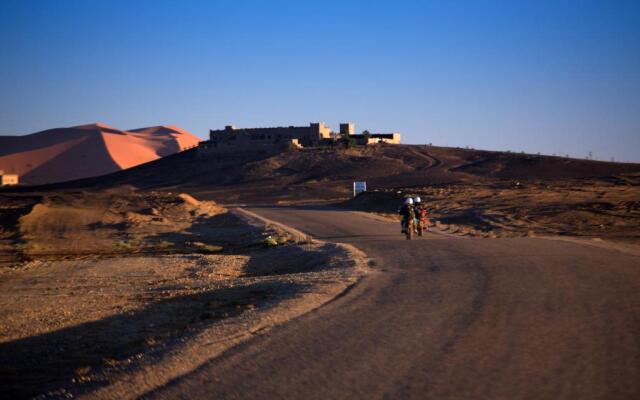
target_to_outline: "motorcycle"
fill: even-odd
[[[404,222],[404,231],[407,240],[412,240],[415,229],[416,229],[415,224],[415,219],[411,218]]]

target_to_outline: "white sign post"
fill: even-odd
[[[353,187],[354,197],[358,195],[359,193],[367,191],[366,190],[366,182],[364,181],[357,181],[353,183]]]

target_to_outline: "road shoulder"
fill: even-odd
[[[79,394],[79,398],[102,398],[107,399],[138,397],[190,372],[235,346],[256,336],[264,334],[274,327],[310,312],[330,302],[357,283],[368,271],[366,255],[351,245],[324,242],[316,240],[290,227],[268,220],[252,212],[234,210],[235,214],[243,217],[249,224],[260,225],[285,233],[295,238],[299,242],[298,247],[315,259],[318,268],[310,271],[260,277],[260,283],[267,284],[275,282],[304,288],[291,295],[276,299],[267,307],[260,307],[232,318],[228,318],[212,324],[205,329],[195,334],[181,338],[179,343],[169,351],[159,352],[134,371],[119,376],[108,385],[93,391]]]

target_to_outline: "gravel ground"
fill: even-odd
[[[196,212],[190,224],[184,213],[177,214],[181,219],[174,232],[168,230],[173,220],[167,219],[160,232],[152,230],[153,245],[110,252],[105,240],[94,253],[79,240],[74,246],[77,251],[29,252],[29,261],[13,262],[0,270],[0,372],[3,376],[0,392],[1,398],[58,398],[85,396],[93,398],[130,398],[147,392],[194,369],[232,346],[283,322],[312,310],[332,299],[358,280],[366,270],[364,254],[349,246],[314,241],[305,236],[251,217],[241,218],[218,208],[210,219]],[[82,229],[82,223],[74,222],[78,227],[64,232],[68,237],[85,235],[85,241],[103,233]],[[142,243],[146,240],[144,225],[136,223],[124,233]],[[47,227],[41,223],[29,243],[43,243]],[[109,237],[110,243],[121,243]]]

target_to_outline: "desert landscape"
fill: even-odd
[[[366,267],[355,249],[333,244],[316,242],[297,232],[289,232],[248,214],[235,214],[211,201],[201,202],[188,195],[163,192],[138,192],[129,186],[100,192],[43,192],[20,196],[0,194],[1,244],[0,285],[4,294],[0,302],[0,343],[3,372],[2,395],[8,398],[28,398],[41,394],[56,397],[95,391],[122,378],[135,379],[140,394],[192,369],[240,340],[316,307],[330,299],[361,276]],[[117,390],[110,386],[109,396],[133,396],[131,388]]]
[[[96,123],[80,126],[51,129],[27,135],[17,136],[0,136],[0,170],[6,173],[19,175],[23,184],[42,184],[60,182],[95,176],[103,175],[144,163],[196,146],[201,139],[176,126],[159,126],[122,131],[102,123]]]
[[[640,223],[639,183],[640,176],[636,173],[607,177],[559,180],[509,181],[496,181],[484,184],[460,184],[417,187],[403,187],[369,192],[339,205],[346,208],[376,213],[397,219],[397,208],[405,195],[419,196],[425,204],[433,224],[437,228],[465,235],[485,237],[550,236],[568,236],[639,244],[638,227]]]
[[[0,105],[0,399],[75,399],[102,400],[249,399],[640,400],[640,1],[563,2],[307,1],[17,1],[0,2],[2,49]]]
[[[428,210],[432,234],[486,240],[522,237],[587,239],[603,247],[640,255],[640,165],[598,162],[554,157],[426,146],[381,144],[348,148],[309,148],[209,155],[196,148],[109,175],[43,186],[10,186],[0,192],[0,250],[2,298],[0,304],[1,342],[5,381],[1,392],[8,397],[54,396],[133,397],[149,393],[180,376],[185,376],[230,347],[272,327],[326,303],[371,271],[368,254],[331,237],[320,239],[261,217],[270,206],[349,213],[356,211],[397,224],[397,209],[405,196],[421,196]],[[351,182],[360,178],[368,182],[369,190],[353,198]]]
[[[563,157],[414,145],[376,145],[347,149],[307,148],[272,153],[263,152],[204,155],[194,149],[116,174],[104,179],[90,179],[58,185],[53,188],[131,185],[148,190],[163,190],[186,191],[197,197],[232,204],[324,204],[394,216],[404,196],[422,196],[434,223],[480,236],[567,235],[635,241],[637,234],[640,164],[595,161]],[[367,181],[369,191],[353,199],[352,184],[355,179]]]

